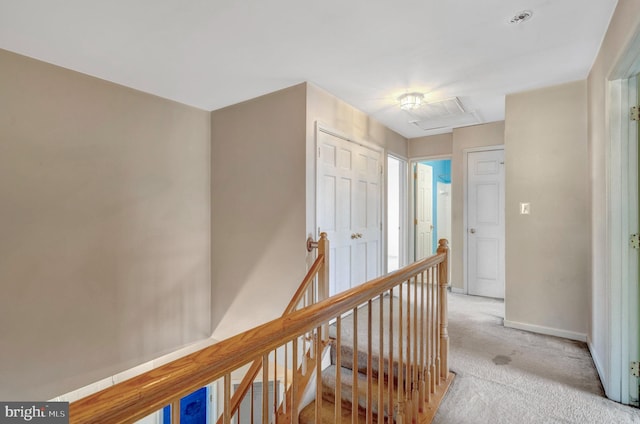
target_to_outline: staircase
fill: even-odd
[[[318,242],[308,240],[307,249],[318,248],[318,255],[281,317],[258,326],[71,403],[69,411],[71,424],[131,424],[170,405],[172,424],[180,424],[180,399],[206,385],[215,385],[221,390],[217,424],[264,422],[269,423],[429,423],[452,380],[448,365],[447,293],[448,271],[448,248],[446,240],[441,240],[437,254],[333,296],[329,297],[329,243],[324,232]],[[244,398],[254,399],[253,388],[258,381],[265,387],[275,378],[282,386],[284,395],[269,398],[267,390],[263,391],[259,403],[260,420],[253,420],[255,409],[246,414],[239,409]],[[234,372],[243,375],[241,383],[231,390]]]
[[[340,327],[334,323],[329,328],[330,343],[329,354],[321,375],[321,395],[314,400],[302,409],[299,416],[299,424],[349,422],[367,423],[412,422],[430,422],[452,378],[447,375],[447,382],[431,377],[436,373],[435,366],[431,368],[420,364],[436,364],[437,358],[437,331],[411,316],[411,311],[418,310],[411,296],[412,288],[404,288],[406,302],[400,297],[387,295],[343,318]],[[420,345],[412,340],[412,336],[418,333],[427,335]],[[407,317],[397,316],[403,308]],[[400,329],[400,321],[405,321],[404,328]],[[390,409],[393,419],[389,421]],[[382,409],[378,400],[382,399]],[[340,418],[336,420],[336,412]]]

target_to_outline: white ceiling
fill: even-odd
[[[0,48],[35,58],[153,94],[211,111],[308,80],[370,115],[407,138],[445,132],[451,129],[425,131],[408,121],[412,118],[397,107],[397,97],[405,92],[421,91],[429,102],[458,97],[467,111],[474,112],[482,123],[504,119],[505,94],[586,78],[618,0],[204,0],[0,0]],[[523,10],[533,11],[533,18],[521,24],[508,24],[511,17]]]

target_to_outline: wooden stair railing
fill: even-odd
[[[69,414],[71,423],[132,423],[170,404],[178,407],[181,397],[213,382],[224,388],[221,415],[223,424],[254,422],[253,415],[241,417],[239,411],[231,412],[231,373],[258,360],[262,361],[262,383],[268,384],[271,372],[276,379],[278,367],[291,371],[291,380],[284,382],[285,396],[270,400],[265,389],[262,396],[261,423],[301,422],[311,407],[312,423],[337,422],[336,417],[344,417],[346,422],[427,422],[451,382],[452,376],[449,372],[446,295],[448,250],[446,240],[441,240],[438,253],[385,276],[307,306],[155,369],[72,403]],[[324,376],[328,367],[321,355],[330,338],[337,385],[332,392],[326,395]],[[307,388],[301,368],[306,358],[316,356],[312,366],[317,378],[309,394],[309,402],[300,403]],[[342,373],[347,366],[351,367],[350,388],[341,390]],[[179,413],[172,409],[173,424],[179,423]]]
[[[329,297],[329,243],[326,232],[321,232],[319,242],[307,241],[308,250],[317,249],[317,256],[296,292],[283,312],[282,317],[284,317],[296,310],[318,302]],[[237,413],[242,401],[247,395],[252,387],[254,382],[263,368],[262,363],[262,358],[255,360],[236,389],[230,401],[229,412],[231,416]],[[306,381],[311,371],[307,372],[307,364],[300,366],[301,370],[301,378],[305,378]],[[304,361],[310,361],[315,365],[315,358],[306,355],[302,357]],[[223,424],[224,418],[221,414],[216,424]],[[280,414],[286,413],[284,407]],[[287,386],[286,380],[284,385]]]

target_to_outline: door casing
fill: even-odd
[[[408,211],[409,214],[408,221],[411,224],[415,222],[415,201],[416,203],[415,194],[415,181],[413,177],[413,171],[412,171],[417,163],[428,161],[447,160],[453,160],[452,155],[436,155],[432,156],[427,156],[411,158],[409,162],[409,168],[410,172],[407,173],[409,192],[410,197]],[[409,255],[410,258],[415,258],[415,225],[408,225]],[[448,240],[450,249],[452,246],[452,240]],[[452,186],[456,183],[452,181]]]

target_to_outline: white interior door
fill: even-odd
[[[330,241],[330,258],[332,266],[330,272],[330,294],[333,295],[379,276],[381,271],[381,237],[382,231],[381,212],[381,195],[382,159],[381,153],[325,132],[319,129],[318,133],[317,186],[317,211],[318,233],[326,232]]]
[[[504,298],[505,271],[505,251],[504,174],[504,150],[491,150],[468,153],[467,160],[467,269],[468,294],[498,298]]]
[[[433,200],[433,167],[423,164],[417,163],[414,175],[415,187],[415,259],[416,261],[432,255],[432,241],[433,221],[432,216]]]

